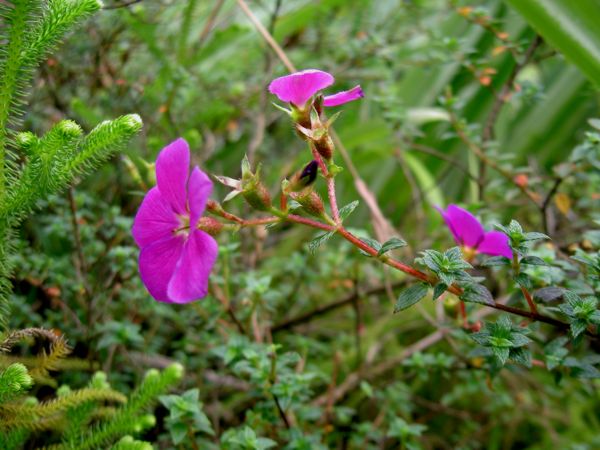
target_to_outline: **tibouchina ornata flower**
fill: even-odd
[[[441,214],[448,227],[452,233],[457,244],[462,247],[465,255],[468,259],[472,258],[475,253],[483,253],[492,256],[503,256],[507,258],[512,258],[512,251],[509,245],[509,239],[507,235],[499,231],[485,231],[479,220],[468,211],[450,203],[446,210],[439,207],[435,207]]]
[[[303,109],[310,98],[318,92],[328,87],[334,83],[334,77],[330,74],[320,70],[312,69],[309,69],[298,72],[277,78],[272,81],[269,86],[269,91],[278,97],[281,101],[292,104],[299,109]],[[324,97],[323,101],[323,105],[327,107],[340,105],[364,97],[361,87],[358,85],[347,91],[343,91],[336,94]]]
[[[198,227],[213,186],[207,175],[196,166],[189,173],[190,153],[187,142],[181,138],[166,146],[159,154],[156,163],[157,186],[148,191],[135,217],[132,231],[135,241],[141,249],[139,260],[139,268],[142,281],[152,296],[158,301],[170,303],[186,303],[207,296],[209,275],[217,257],[218,247],[214,238]]]

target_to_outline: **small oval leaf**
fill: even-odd
[[[404,310],[415,304],[421,300],[427,293],[430,285],[423,283],[418,283],[402,291],[399,296],[394,309],[394,313]]]

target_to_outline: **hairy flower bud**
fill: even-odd
[[[253,174],[248,158],[244,157],[242,164],[241,192],[246,201],[255,209],[262,211],[267,211],[272,207],[271,197],[267,189],[260,180],[260,166]]]
[[[296,123],[296,131],[302,138],[310,142],[314,146],[317,151],[326,161],[330,161],[333,155],[334,145],[329,133],[328,129],[332,121],[322,123],[317,115],[315,113],[312,117],[312,128],[306,128]]]
[[[253,183],[246,186],[242,192],[243,196],[250,206],[251,206],[255,209],[262,211],[267,211],[272,207],[271,197],[267,189],[259,180]]]
[[[331,160],[333,155],[334,145],[332,140],[326,129],[323,134],[318,134],[318,138],[313,140],[314,145],[318,153],[327,161]]]
[[[322,200],[318,194],[309,188],[304,190],[300,192],[292,192],[290,195],[291,198],[300,204],[307,213],[316,217],[322,217],[325,211],[324,205]]]
[[[211,217],[200,217],[197,224],[197,228],[207,233],[212,236],[218,235],[223,228],[223,224],[217,220]]]

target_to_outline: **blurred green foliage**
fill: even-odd
[[[535,322],[525,328],[503,316],[493,317],[478,334],[459,329],[452,298],[432,302],[426,297],[416,306],[393,315],[400,288],[407,287],[407,278],[383,269],[336,236],[319,239],[313,253],[307,243],[320,234],[305,228],[285,225],[221,235],[219,259],[211,278],[211,296],[186,306],[154,303],[137,276],[137,249],[130,235],[132,219],[145,191],[154,184],[151,162],[164,145],[181,135],[191,144],[193,161],[212,174],[240,177],[239,164],[245,154],[254,163],[263,162],[262,177],[275,193],[282,178],[303,167],[311,158],[265,89],[270,81],[287,71],[234,1],[105,1],[105,8],[68,37],[65,45],[40,65],[22,128],[42,135],[61,119],[72,118],[87,132],[106,118],[135,112],[144,119],[144,130],[122,153],[74,188],[39,201],[39,212],[23,222],[10,263],[13,267],[10,328],[43,327],[61,330],[73,347],[73,356],[51,370],[56,386],[37,384],[29,393],[41,400],[59,396],[55,386],[86,387],[96,369],[103,369],[115,391],[130,394],[148,369],[178,362],[187,367],[180,394],[163,396],[148,422],[122,432],[131,434],[112,448],[153,448],[296,449],[352,448],[463,449],[546,448],[591,449],[599,447],[598,340],[582,338],[587,326],[598,324],[600,165],[598,90],[566,57],[539,37],[508,4],[498,0],[260,0],[246,2],[298,68],[319,68],[333,73],[341,89],[360,82],[367,97],[346,107],[334,126],[361,177],[373,192],[382,211],[410,246],[391,243],[385,248],[408,259],[423,250],[442,252],[454,244],[433,204],[462,203],[477,211],[487,225],[518,220],[526,230],[543,230],[553,241],[526,247],[527,259],[517,271],[506,261],[489,261],[472,275],[494,279],[486,295],[506,293],[510,305],[523,305],[518,286],[526,283],[541,307],[569,322],[575,342],[559,329]],[[363,236],[376,236],[366,203],[356,189],[350,169],[338,175],[339,206],[361,201],[345,222]],[[482,149],[515,179],[511,181],[479,163],[468,143]],[[21,438],[28,449],[57,441],[51,428]],[[245,217],[250,210],[239,197],[228,203],[228,210]],[[105,429],[96,447],[111,445],[119,434]],[[465,264],[458,255],[448,277],[463,277]],[[26,364],[30,349],[18,347],[9,355]],[[466,310],[475,317],[484,307],[469,302]],[[518,185],[540,195],[536,205]],[[216,186],[214,197],[221,200],[228,191]],[[94,403],[99,412],[110,405]]]

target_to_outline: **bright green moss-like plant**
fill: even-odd
[[[100,123],[86,135],[78,124],[69,120],[63,120],[51,128],[45,135],[38,137],[29,132],[17,132],[33,72],[42,59],[55,47],[69,30],[100,9],[102,3],[97,0],[16,0],[0,4],[0,15],[4,21],[0,37],[5,43],[0,51],[0,328],[7,329],[8,296],[11,288],[8,279],[12,269],[8,261],[14,229],[35,207],[37,202],[73,184],[78,177],[91,171],[125,145],[142,127],[140,116],[128,115]]]
[[[3,43],[0,49],[0,332],[0,449],[21,448],[32,434],[52,430],[60,435],[56,448],[97,448],[102,445],[108,445],[122,437],[116,448],[147,448],[147,444],[133,439],[129,435],[154,425],[154,417],[142,414],[144,408],[164,393],[182,377],[183,367],[174,364],[162,372],[150,371],[140,386],[129,398],[110,387],[104,374],[98,372],[86,387],[76,390],[64,386],[58,389],[56,398],[39,402],[36,398],[25,396],[35,382],[52,386],[57,385],[50,372],[64,369],[70,349],[65,339],[49,330],[38,328],[9,331],[7,322],[11,286],[9,279],[12,269],[8,259],[13,249],[13,236],[16,228],[35,208],[39,201],[75,183],[79,177],[92,171],[130,141],[141,130],[142,122],[138,115],[133,114],[102,122],[86,134],[78,124],[70,120],[60,121],[41,137],[27,131],[19,131],[20,121],[26,105],[26,97],[33,73],[37,66],[71,29],[100,9],[102,5],[99,0],[16,0],[0,3],[0,39]],[[29,357],[10,355],[12,348],[21,341],[29,342],[34,340],[49,342],[48,350]]]

